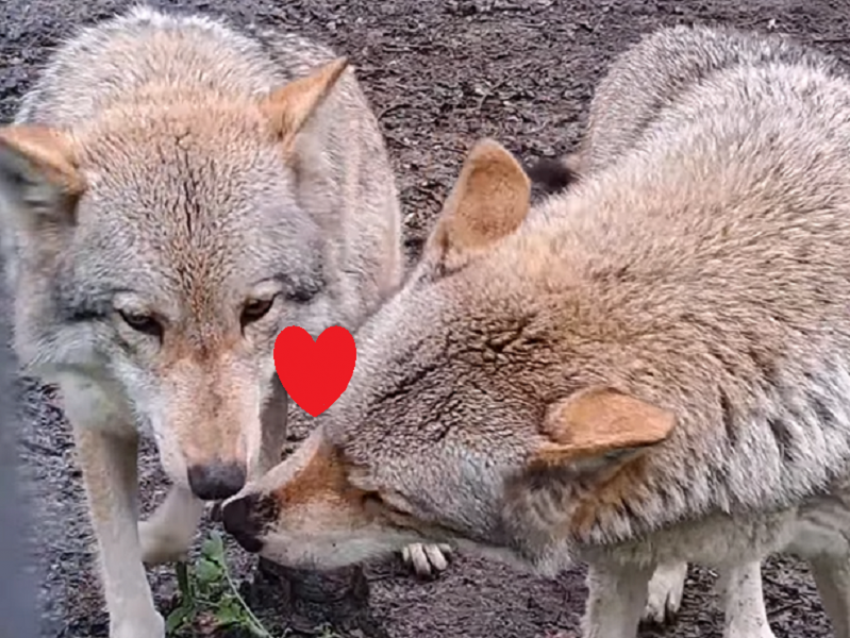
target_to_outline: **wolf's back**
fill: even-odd
[[[737,67],[757,68],[776,63],[805,67],[832,75],[847,75],[847,70],[836,60],[788,39],[772,35],[766,36],[724,28],[690,27],[678,26],[660,30],[646,36],[635,46],[617,57],[596,89],[591,107],[587,132],[582,142],[580,169],[583,174],[602,168],[637,144],[652,124],[660,118],[663,111],[678,104],[686,92],[722,72]]]

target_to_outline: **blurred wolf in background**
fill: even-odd
[[[0,214],[8,279],[15,298],[14,345],[25,372],[59,386],[74,432],[99,552],[112,638],[162,638],[165,625],[153,602],[143,564],[178,559],[188,549],[206,502],[227,498],[281,459],[288,400],[276,376],[272,352],[276,337],[286,325],[301,325],[314,337],[335,323],[352,329],[400,285],[403,268],[397,191],[378,125],[346,61],[325,48],[294,35],[268,32],[240,33],[222,21],[202,16],[178,16],[139,7],[84,30],[58,48],[23,103],[14,124],[0,128]],[[149,430],[173,485],[163,505],[137,529],[137,435]],[[445,557],[438,547],[407,548],[418,569],[445,568]]]

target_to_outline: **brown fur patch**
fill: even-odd
[[[570,521],[570,532],[578,538],[589,538],[594,528],[599,527],[606,528],[611,520],[639,504],[650,491],[647,482],[649,473],[645,457],[639,456],[626,463],[612,468],[607,476],[595,477],[589,489],[577,492],[578,502]]]
[[[575,495],[577,503],[570,520],[570,532],[580,538],[588,538],[596,527],[609,527],[612,519],[630,512],[648,494],[649,466],[642,451],[667,439],[676,426],[675,414],[628,395],[608,388],[590,387],[551,407],[541,430],[554,442],[539,449],[531,464],[536,465],[568,467],[574,465],[576,472]]]
[[[300,468],[296,475],[281,488],[272,492],[272,497],[284,508],[312,502],[344,502],[350,504],[362,504],[368,493],[351,485],[347,477],[347,468],[343,457],[326,441],[322,441],[304,467]]]

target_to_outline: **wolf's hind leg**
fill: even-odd
[[[843,483],[834,486],[832,493],[807,503],[799,512],[795,537],[788,549],[808,562],[825,610],[830,618],[835,638],[850,638],[850,530],[850,478],[845,477]]]

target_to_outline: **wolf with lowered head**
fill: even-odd
[[[288,400],[276,376],[272,354],[275,338],[286,325],[302,325],[314,338],[332,324],[353,327],[399,285],[402,274],[399,207],[396,188],[378,125],[348,63],[323,47],[291,34],[260,31],[241,33],[223,21],[204,16],[172,15],[141,6],[82,31],[59,47],[23,103],[14,123],[0,128],[0,208],[7,274],[15,297],[14,344],[25,372],[60,386],[67,415],[73,427],[97,541],[112,638],[163,638],[164,620],[155,609],[143,564],[175,559],[187,551],[206,502],[237,494],[249,476],[260,475],[280,461]],[[160,508],[137,529],[137,434],[151,432],[173,486]],[[443,562],[435,547],[426,556]]]
[[[850,638],[850,246],[850,83],[818,55],[786,55],[765,45],[758,63],[742,53],[686,82],[681,75],[716,32],[682,27],[653,34],[620,59],[608,75],[613,84],[659,42],[683,40],[683,46],[658,50],[648,60],[669,82],[666,101],[639,100],[632,140],[596,169],[582,171],[578,183],[529,210],[529,180],[513,157],[494,141],[482,141],[471,151],[413,275],[357,332],[358,360],[350,386],[317,429],[293,456],[224,504],[224,524],[245,546],[283,564],[329,568],[385,554],[411,542],[448,542],[552,574],[578,561],[588,561],[590,594],[583,624],[585,638],[634,637],[655,567],[692,561],[715,566],[732,580],[773,552],[793,552],[808,560],[838,638]],[[728,638],[770,636],[765,617],[744,610],[727,618]]]

